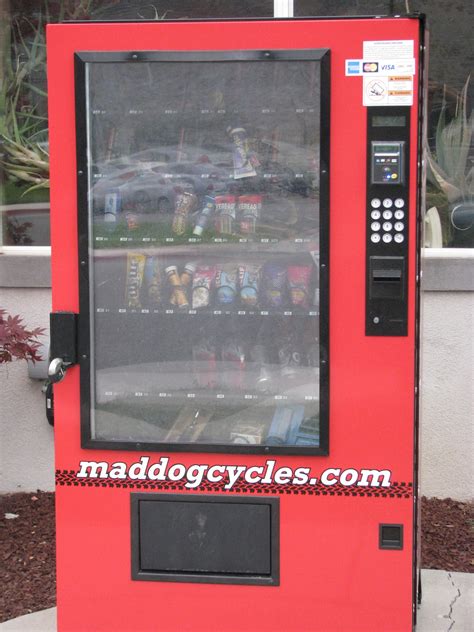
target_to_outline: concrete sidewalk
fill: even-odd
[[[474,574],[429,570],[422,570],[422,579],[423,601],[418,613],[418,622],[415,632],[474,632]],[[56,609],[53,608],[8,621],[0,625],[0,632],[56,632]],[[138,630],[118,630],[115,632],[142,632]],[[82,632],[95,632],[92,627]],[[366,632],[381,632],[376,630],[371,631]]]

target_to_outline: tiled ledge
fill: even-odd
[[[441,291],[445,292],[456,291],[474,291],[474,248],[429,248],[422,251],[422,291]]]

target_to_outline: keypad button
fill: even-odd
[[[387,220],[391,219],[393,215],[392,211],[388,210],[385,210],[383,213],[383,217],[386,221]]]
[[[404,200],[401,198],[396,198],[394,202],[396,208],[403,208],[405,204]]]
[[[380,223],[378,222],[372,222],[371,225],[371,230],[374,231],[379,231],[381,227]]]
[[[392,200],[390,198],[386,198],[383,200],[383,204],[384,208],[391,208],[393,204]]]
[[[381,205],[381,200],[378,198],[374,198],[371,200],[371,204],[372,208],[379,208]]]
[[[399,233],[397,233],[396,235],[395,233],[394,240],[398,243],[402,243],[404,241],[404,237],[403,234]]]
[[[382,238],[385,243],[390,243],[392,240],[392,236],[390,234],[386,233],[385,233]]]
[[[392,223],[390,222],[384,222],[383,225],[383,230],[387,232],[391,231],[392,229]]]
[[[404,218],[404,211],[400,210],[396,210],[394,214],[395,219],[400,220]]]
[[[375,233],[374,232],[371,236],[371,241],[374,243],[379,243],[381,238],[379,234]]]
[[[404,226],[403,222],[396,222],[394,226],[395,230],[399,232],[403,231],[404,227]]]
[[[380,219],[381,215],[380,211],[376,210],[373,210],[371,213],[371,218],[375,220],[376,220]]]

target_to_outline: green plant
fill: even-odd
[[[8,179],[13,182],[29,186],[27,190],[49,187],[49,158],[47,140],[47,117],[41,114],[41,109],[45,110],[46,92],[32,82],[31,78],[39,74],[45,75],[46,50],[43,20],[41,14],[36,23],[23,19],[21,25],[19,20],[14,20],[11,30],[5,27],[3,55],[6,63],[0,96],[0,135],[2,142],[2,155],[0,162]],[[25,23],[32,34],[28,39],[24,37]]]
[[[443,101],[441,111],[437,126],[434,153],[427,147],[427,159],[428,165],[427,176],[432,185],[444,193],[448,202],[453,203],[461,200],[465,202],[474,202],[474,168],[471,164],[470,154],[474,122],[472,111],[468,116],[467,111],[467,95],[470,78],[469,76],[459,96],[454,117],[447,123],[446,114],[447,107],[445,97]]]

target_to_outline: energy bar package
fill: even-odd
[[[251,153],[249,148],[248,137],[246,130],[240,127],[233,128],[229,127],[227,130],[233,144],[233,152],[234,178],[237,179],[248,177],[256,176],[256,172],[250,159]]]
[[[286,292],[286,268],[282,265],[274,263],[268,263],[264,265],[262,281],[265,301],[267,306],[276,308],[285,307],[287,303]]]
[[[211,290],[215,275],[215,268],[212,266],[200,266],[196,268],[193,279],[192,292],[192,305],[193,309],[197,309],[209,306],[210,302]]]
[[[223,234],[231,234],[233,233],[236,216],[236,195],[220,195],[215,197],[215,212],[216,216],[215,221],[215,226],[218,233]]]
[[[187,298],[185,289],[181,286],[181,280],[176,266],[172,265],[173,266],[168,266],[165,270],[169,283],[172,289],[170,300],[171,303],[177,305],[179,309],[184,309],[189,307],[188,299]]]
[[[257,194],[253,194],[251,195],[243,195],[238,198],[238,210],[240,230],[241,234],[255,234],[257,222],[260,217],[262,209],[262,196]]]
[[[127,258],[127,264],[126,287],[125,300],[128,307],[133,308],[137,308],[141,307],[140,298],[140,293],[144,277],[145,261],[146,259],[145,255],[136,253],[128,253]]]
[[[294,265],[287,268],[287,275],[290,297],[291,304],[296,307],[309,308],[309,299],[311,275],[312,267],[305,265]]]
[[[162,302],[163,294],[163,277],[158,257],[147,257],[145,265],[144,274],[145,300],[146,304],[150,306],[157,306]]]
[[[258,302],[260,267],[256,265],[249,264],[247,265],[241,265],[238,267],[238,271],[240,294],[240,300],[243,305],[249,307],[255,307]]]
[[[237,271],[233,264],[225,264],[217,270],[215,282],[216,290],[216,305],[231,305],[235,300],[237,292]]]

